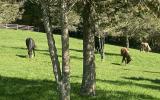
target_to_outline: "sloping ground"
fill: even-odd
[[[160,54],[154,53],[148,53],[140,52],[139,50],[131,49],[130,50],[133,60],[128,66],[120,65],[121,61],[120,50],[121,47],[105,44],[105,61],[101,62],[99,54],[96,54],[96,75],[97,75],[96,79],[97,89],[95,97],[83,97],[79,96],[79,91],[81,83],[82,75],[82,40],[74,39],[75,38],[70,38],[71,74],[71,99],[82,100],[140,100],[144,99],[151,100],[160,100]],[[10,30],[0,29],[0,100],[57,100],[58,98],[56,91],[56,85],[55,83],[49,56],[47,43],[46,39],[46,35],[43,33],[39,33],[27,31],[15,30]],[[32,37],[35,41],[37,46],[36,53],[36,57],[32,59],[27,58],[27,52],[25,44],[25,39],[28,37]],[[59,35],[55,35],[56,45],[58,50],[59,56],[61,61],[61,38]]]

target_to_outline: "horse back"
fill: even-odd
[[[26,41],[26,45],[28,50],[36,49],[35,48],[35,43],[33,39],[31,38],[27,38]]]
[[[121,56],[123,56],[129,53],[129,50],[126,48],[122,48],[121,51]]]

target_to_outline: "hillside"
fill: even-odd
[[[107,44],[105,46],[105,61],[101,62],[99,54],[96,54],[96,82],[97,90],[96,96],[91,98],[89,97],[83,97],[79,96],[79,91],[81,83],[82,75],[82,40],[70,38],[70,42],[71,70],[71,99],[82,100],[140,100],[144,99],[153,100],[160,100],[160,54],[156,53],[144,53],[134,49],[130,49],[131,57],[132,55],[133,60],[128,66],[120,65],[121,61],[121,56],[119,55],[121,47],[116,46]],[[46,39],[46,35],[43,33],[34,32],[17,30],[12,30],[0,29],[0,89],[0,100],[57,100],[56,87],[55,83],[48,51],[48,48]],[[36,51],[36,57],[32,59],[27,58],[27,52],[25,44],[25,39],[28,37],[32,37],[35,41],[37,46]],[[61,38],[59,35],[55,35],[56,45],[58,49],[59,56],[61,61]]]

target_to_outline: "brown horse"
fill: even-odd
[[[146,42],[142,42],[140,46],[140,51],[144,51],[147,52],[151,51],[151,49],[148,43]]]
[[[130,55],[129,54],[129,50],[128,49],[124,47],[125,48],[121,48],[121,56],[123,57],[122,60],[122,64],[125,60],[125,66],[127,64],[132,60]]]

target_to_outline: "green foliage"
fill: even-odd
[[[40,26],[38,27],[42,26],[42,12],[40,7],[39,4],[36,3],[31,1],[32,0],[28,0],[25,2],[24,3],[20,8],[20,10],[22,18],[17,19],[16,22],[20,24],[25,24],[27,25]]]
[[[134,49],[130,49],[130,53],[132,57],[133,61],[129,65],[125,66],[124,65],[120,65],[122,57],[120,55],[120,47],[106,44],[105,47],[105,52],[106,56],[104,62],[101,62],[100,55],[96,53],[96,96],[92,97],[83,97],[79,95],[80,86],[82,78],[82,58],[83,60],[82,51],[83,53],[82,46],[82,40],[75,39],[70,37],[70,51],[71,61],[70,59],[71,67],[71,99],[82,100],[160,100],[160,77],[159,79],[160,72],[159,63],[160,54],[154,53],[144,53]],[[3,100],[57,100],[58,96],[56,92],[56,83],[54,82],[54,78],[50,60],[47,43],[46,36],[44,33],[40,33],[27,31],[15,30],[5,30],[0,29],[0,54],[1,58],[0,63],[0,99]],[[35,41],[37,46],[36,51],[36,57],[31,59],[27,58],[27,52],[25,42],[26,37],[32,37]],[[58,49],[58,53],[61,60],[61,36],[55,34],[56,45]]]
[[[101,0],[103,1],[99,1],[95,2],[97,3],[96,11],[97,9],[97,15],[99,18],[100,27],[104,27],[102,28],[105,32],[106,30],[110,35],[117,36],[125,36],[127,33],[129,36],[129,38],[137,38],[135,39],[136,41],[134,42],[140,41],[141,38],[144,37],[150,38],[150,36],[154,37],[153,35],[160,31],[160,21],[158,9],[159,5],[160,5],[158,0],[149,0],[151,1],[145,0],[121,0]],[[148,42],[150,42],[149,40]]]
[[[0,2],[0,23],[10,23],[15,21],[18,16],[19,18],[19,5],[17,4],[11,4],[4,2]]]

